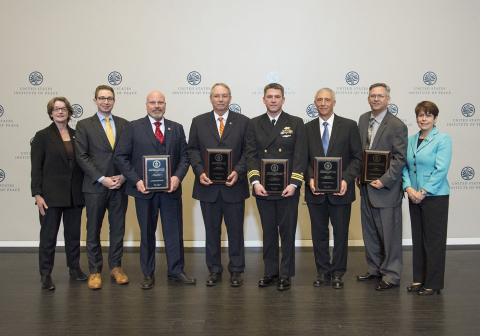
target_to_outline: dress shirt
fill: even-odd
[[[221,116],[219,115],[214,111],[214,116],[216,121],[217,129],[219,132],[220,135],[220,122],[218,118],[223,118],[222,121],[225,128],[226,126],[226,122],[229,114],[229,110],[227,110],[227,112]]]
[[[332,114],[332,115],[326,122],[328,123],[327,129],[328,127],[328,133],[329,139],[330,141],[332,133],[334,118],[334,114]],[[325,128],[322,124],[326,121],[319,117],[320,125],[320,131],[321,137],[323,140],[323,135]]]
[[[109,118],[109,121],[113,131],[114,138],[116,141],[116,132],[115,123],[111,113],[107,116],[105,116],[101,114],[97,111],[97,115],[104,130],[106,135],[106,122],[105,118]],[[101,183],[105,176],[101,176],[97,181],[97,182]]]
[[[152,127],[153,133],[155,133],[156,127],[155,122],[159,122],[158,121],[153,118],[149,115],[148,116]],[[165,138],[165,130],[164,117],[161,117],[163,118],[159,121],[161,123],[160,128],[160,130],[164,136]]]
[[[378,115],[377,117],[373,117],[373,115],[372,113],[371,116],[375,121],[373,125],[371,140],[370,147],[371,147],[374,141],[376,133],[385,116],[388,109]]]

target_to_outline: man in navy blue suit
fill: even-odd
[[[152,91],[147,97],[146,107],[148,116],[131,122],[124,130],[121,136],[115,152],[115,163],[127,181],[126,193],[135,198],[136,211],[141,233],[140,263],[144,275],[144,279],[141,284],[141,289],[149,289],[154,286],[155,256],[156,239],[155,234],[157,226],[159,209],[161,218],[168,268],[168,279],[187,284],[195,284],[196,280],[184,273],[183,221],[182,214],[182,197],[181,182],[189,169],[189,163],[186,151],[187,143],[182,125],[164,118],[166,107],[165,97],[160,91]],[[144,155],[170,155],[171,174],[170,189],[165,192],[152,192],[146,191],[143,179],[143,159]]]

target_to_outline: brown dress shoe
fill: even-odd
[[[89,288],[94,290],[96,289],[100,289],[102,288],[101,275],[100,273],[93,273],[95,274],[91,274],[88,281],[88,286]]]
[[[121,267],[117,267],[111,270],[111,278],[116,280],[116,283],[121,284],[127,284],[129,283],[129,279],[128,278]]]

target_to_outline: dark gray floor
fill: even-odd
[[[311,285],[315,275],[313,252],[297,252],[297,267],[291,291],[277,292],[276,287],[258,288],[257,281],[263,274],[262,254],[258,252],[246,253],[247,266],[242,287],[232,288],[228,285],[229,274],[225,270],[223,283],[215,287],[206,287],[204,281],[208,274],[205,264],[205,254],[200,252],[186,253],[186,271],[197,278],[197,285],[183,285],[167,280],[165,254],[157,254],[156,286],[151,290],[145,291],[140,289],[141,274],[138,253],[125,253],[123,260],[124,269],[130,279],[130,284],[121,286],[110,280],[107,270],[103,272],[103,289],[95,291],[89,290],[86,283],[69,280],[64,253],[57,253],[56,266],[52,275],[56,286],[56,291],[46,292],[41,290],[36,253],[0,253],[0,335],[140,335],[324,335],[480,335],[480,290],[477,282],[480,277],[480,250],[447,250],[447,266],[445,290],[439,295],[423,297],[407,292],[405,288],[411,283],[411,251],[404,251],[404,269],[401,287],[385,292],[376,292],[373,287],[377,281],[357,282],[354,275],[365,272],[364,252],[352,249],[349,254],[348,271],[344,278],[345,288],[337,291],[330,286],[315,288]],[[86,255],[82,253],[81,260],[82,268],[87,271]]]

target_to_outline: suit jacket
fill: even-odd
[[[46,128],[37,132],[31,144],[31,188],[32,196],[41,195],[44,199],[48,207],[69,207],[73,205],[78,206],[84,204],[84,197],[82,192],[83,172],[76,160],[74,154],[72,168],[69,168],[66,147],[55,122]],[[75,131],[67,125],[72,143],[73,149],[75,153]]]
[[[306,178],[306,184],[309,184],[310,178],[314,178],[314,169],[315,157],[342,157],[342,178],[347,184],[347,190],[344,196],[336,196],[330,193],[316,196],[313,194],[309,186],[306,186],[305,197],[306,202],[320,204],[324,202],[328,198],[331,204],[347,204],[355,201],[355,178],[361,173],[363,156],[359,131],[355,121],[341,117],[335,114],[334,121],[332,127],[332,133],[330,137],[328,149],[326,155],[324,152],[320,130],[320,120],[317,118],[307,123],[305,126],[308,143],[308,151],[309,163],[307,167]]]
[[[376,133],[371,146],[371,150],[391,151],[391,160],[390,167],[380,180],[386,187],[377,190],[368,184],[362,185],[361,192],[361,197],[365,197],[368,188],[368,197],[372,206],[377,208],[396,207],[400,206],[403,194],[401,186],[402,184],[402,176],[406,161],[407,138],[408,132],[406,125],[398,118],[387,111],[383,120]],[[362,148],[366,149],[367,136],[371,112],[367,112],[360,116],[358,125],[361,137],[362,144]]]
[[[195,117],[192,121],[187,148],[188,157],[194,173],[196,177],[195,179],[192,197],[201,201],[208,202],[215,202],[220,192],[223,200],[228,203],[240,202],[249,197],[249,191],[245,158],[245,136],[248,124],[249,118],[243,115],[230,111],[228,115],[222,137],[220,138],[215,119],[214,112],[212,111]],[[232,149],[232,168],[238,175],[238,181],[231,187],[213,184],[207,187],[201,184],[199,180],[200,175],[207,172],[205,170],[206,149]]]
[[[114,162],[114,150],[117,145],[122,132],[125,127],[128,123],[126,119],[111,115],[114,121],[116,132],[116,136],[114,148],[112,149],[102,125],[96,112],[92,117],[79,121],[76,127],[76,153],[78,164],[81,166],[85,173],[83,185],[83,191],[87,193],[101,193],[108,192],[109,189],[96,181],[102,176],[109,177],[119,175],[120,172]]]
[[[417,149],[417,145],[420,132],[408,138],[407,160],[407,164],[403,172],[403,189],[411,187],[417,191],[423,188],[427,192],[427,196],[431,196],[450,195],[450,190],[448,180],[446,179],[450,164],[452,152],[452,140],[449,135],[440,132],[434,127]]]
[[[262,159],[289,159],[288,167],[289,173],[287,184],[293,184],[297,185],[296,191],[292,197],[299,197],[301,188],[308,159],[307,139],[305,133],[305,127],[302,119],[298,117],[290,115],[283,111],[273,128],[267,113],[250,120],[247,130],[246,141],[246,156],[248,176],[250,183],[256,180],[261,181],[260,175]],[[281,199],[282,197],[278,195],[272,195],[265,197],[256,195],[253,189],[251,194],[262,199]]]
[[[151,192],[145,195],[139,192],[136,187],[136,183],[143,179],[143,156],[148,155],[160,155],[160,150],[161,144],[154,133],[149,119],[147,115],[146,117],[130,122],[123,131],[115,150],[114,157],[114,161],[121,173],[127,180],[126,193],[131,196],[144,199],[151,199],[155,193]],[[166,154],[170,156],[171,172],[172,176],[177,176],[182,181],[188,171],[189,165],[186,149],[187,145],[183,126],[170,120],[164,119],[165,127],[165,138]],[[169,194],[172,198],[177,199],[182,196],[181,182],[177,190]]]

